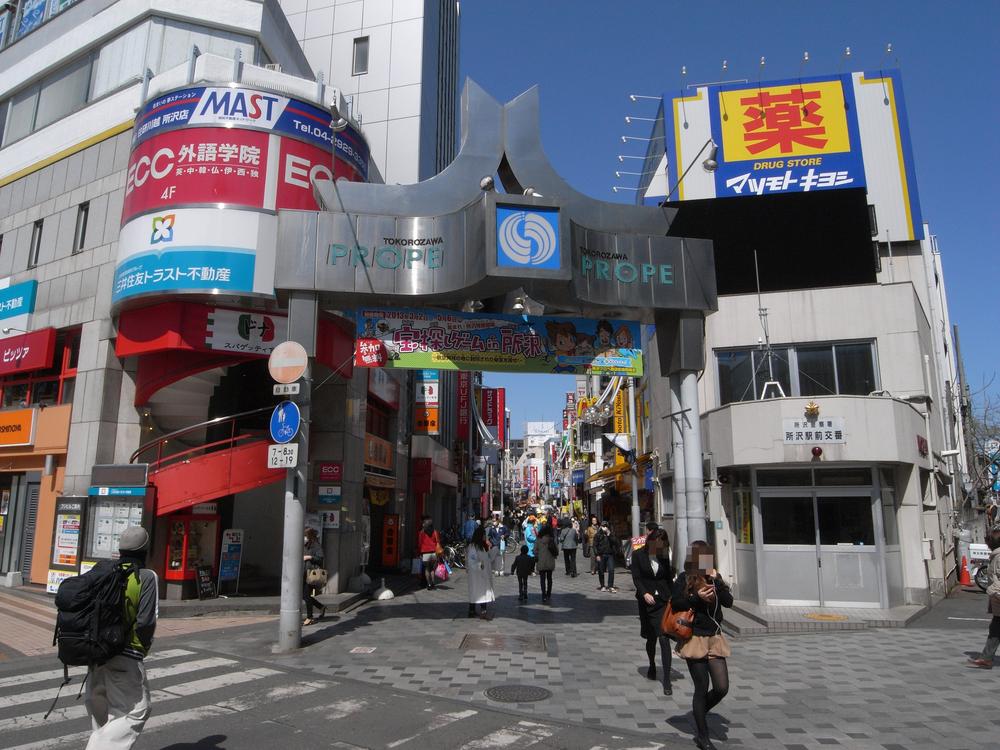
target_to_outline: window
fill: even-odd
[[[73,398],[80,342],[80,328],[60,332],[57,336],[53,364],[49,368],[28,373],[12,375],[0,379],[0,403],[5,408],[19,408],[42,404],[50,405],[71,403]]]
[[[369,47],[369,36],[354,38],[353,52],[352,75],[359,75],[368,73]]]
[[[85,245],[87,226],[89,215],[89,201],[78,205],[78,210],[74,235],[72,252],[75,254],[83,250]]]
[[[63,67],[54,74],[42,81],[34,126],[36,130],[48,125],[81,108],[86,104],[90,88],[90,80],[92,64],[91,56],[87,55]]]
[[[834,344],[813,344],[796,347],[776,347],[771,350],[770,362],[765,350],[759,348],[716,352],[719,387],[720,404],[759,399],[767,381],[777,381],[786,396],[816,396],[842,394],[866,395],[878,389],[873,342],[847,342]],[[776,394],[774,389],[768,389],[768,395]]]
[[[33,225],[29,251],[28,268],[33,268],[37,265],[40,253],[43,223],[43,220],[36,220]]]
[[[373,403],[369,400],[367,404],[366,421],[366,432],[371,435],[384,439],[389,439],[390,433],[390,420],[388,412]]]
[[[32,131],[39,90],[37,84],[17,93],[11,98],[7,118],[7,125],[3,141],[4,145],[24,137]]]

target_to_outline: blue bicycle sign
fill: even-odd
[[[287,443],[296,437],[301,421],[300,410],[296,404],[286,400],[277,405],[274,410],[270,422],[270,434],[275,443]]]

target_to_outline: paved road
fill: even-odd
[[[446,588],[367,605],[308,629],[304,649],[290,656],[271,655],[276,621],[158,639],[153,662],[154,714],[138,748],[254,748],[373,747],[495,748],[537,745],[548,748],[690,747],[690,680],[678,671],[673,699],[644,677],[644,660],[630,584],[621,577],[619,595],[597,593],[592,576],[568,579],[557,572],[552,605],[542,605],[535,590],[528,605],[518,605],[514,580],[497,580],[500,597],[493,620],[466,619],[465,582],[460,573]],[[713,735],[722,747],[798,750],[834,746],[863,750],[952,750],[1000,747],[994,698],[1000,673],[965,669],[965,655],[981,648],[987,625],[982,595],[965,592],[945,602],[907,630],[869,630],[746,638],[734,641],[730,694],[710,721]],[[49,722],[40,721],[58,685],[57,663],[50,656],[0,662],[0,747],[79,747],[88,724],[73,691],[64,695]],[[553,695],[536,703],[499,704],[485,696],[486,688],[507,685],[546,687]]]
[[[663,746],[647,738],[520,717],[428,695],[416,695],[350,681],[334,680],[245,658],[237,658],[175,645],[178,639],[168,639],[148,661],[154,711],[137,745],[137,750],[207,750],[211,748],[247,749],[381,748],[407,750],[426,747],[477,750],[532,747],[606,750],[617,749],[654,750]],[[48,720],[42,718],[55,695],[61,675],[50,658],[36,657],[0,665],[0,745],[11,750],[46,750],[83,747],[90,732],[83,704],[75,698],[81,677],[79,669]]]

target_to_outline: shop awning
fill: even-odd
[[[396,481],[395,477],[378,474],[366,471],[364,480],[365,484],[371,487],[382,488],[394,488],[396,485]]]
[[[631,470],[630,464],[622,463],[604,469],[592,475],[586,479],[586,484],[591,484],[602,481],[612,479]]]

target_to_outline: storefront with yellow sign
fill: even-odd
[[[62,490],[72,405],[64,405],[0,410],[0,581],[7,585],[15,585],[19,582],[45,584],[49,574],[56,500]]]

